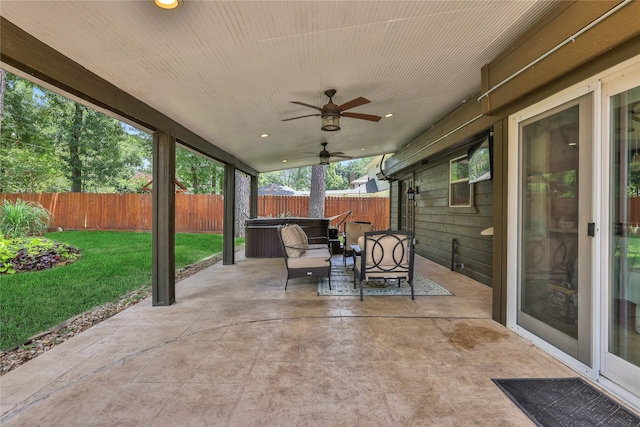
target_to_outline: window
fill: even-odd
[[[449,192],[449,207],[468,207],[472,206],[472,187],[469,181],[468,156],[463,156],[450,161]]]

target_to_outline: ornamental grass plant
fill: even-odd
[[[14,202],[5,199],[0,207],[0,234],[7,238],[14,238],[23,237],[31,235],[41,235],[46,232],[53,219],[53,214],[37,202],[29,202],[19,199]]]

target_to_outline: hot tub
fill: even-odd
[[[328,230],[330,218],[314,218],[292,217],[286,217],[284,218],[256,218],[246,220],[245,241],[245,255],[249,258],[271,258],[283,256],[277,232],[277,227],[285,224],[299,224],[306,233],[308,237],[328,237]]]

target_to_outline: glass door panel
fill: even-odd
[[[519,302],[517,322],[526,329],[587,365],[591,364],[590,344],[591,242],[587,234],[588,224],[591,219],[591,94],[524,121],[520,125],[520,158],[519,247]]]
[[[611,194],[610,213],[611,223],[609,261],[610,267],[608,318],[608,353],[618,360],[605,360],[603,373],[607,376],[617,377],[623,385],[640,393],[640,148],[640,86],[616,94],[610,98],[610,125],[609,136],[611,144]],[[632,377],[635,383],[624,384]]]

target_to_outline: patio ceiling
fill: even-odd
[[[480,70],[558,2],[554,1],[211,1],[184,0],[184,6],[174,11],[159,10],[151,1],[26,1],[2,0],[1,15],[10,22],[102,78],[179,123],[260,172],[316,164],[321,142],[328,142],[328,148],[357,158],[396,152],[481,89]],[[321,107],[328,102],[323,92],[332,88],[338,90],[333,102],[340,104],[361,96],[372,102],[349,111],[380,116],[393,112],[393,117],[374,122],[342,117],[340,131],[322,132],[320,116],[290,121],[281,119],[317,113],[313,109],[289,102],[296,101]]]

